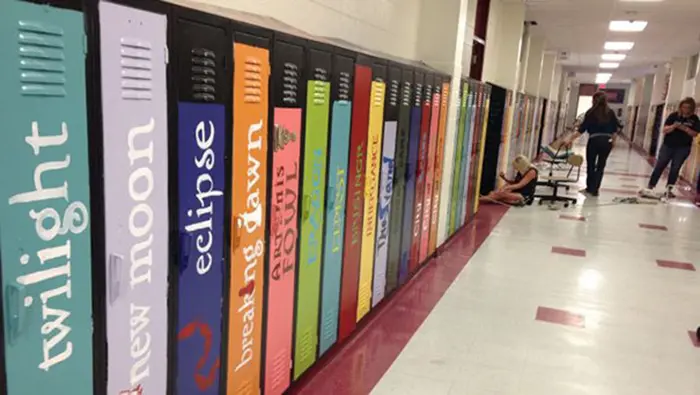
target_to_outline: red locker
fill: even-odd
[[[371,61],[359,56],[355,68],[355,77],[353,98],[352,121],[349,154],[347,194],[343,263],[339,326],[339,342],[351,334],[355,328],[356,324],[358,297],[359,272],[364,206],[365,172],[370,93],[372,77]]]
[[[427,75],[425,80],[422,109],[417,168],[416,173],[415,202],[413,217],[413,232],[411,236],[410,265],[410,273],[415,272],[422,262],[419,259],[419,254],[421,234],[423,210],[425,186],[425,175],[427,166],[428,150],[430,131],[430,118],[432,102],[433,85],[434,79],[433,75]]]

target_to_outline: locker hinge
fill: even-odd
[[[169,65],[169,50],[167,46],[165,46],[164,49],[164,56],[166,66],[168,63]]]
[[[88,53],[88,38],[86,34],[84,34],[82,35],[83,53],[87,55]]]

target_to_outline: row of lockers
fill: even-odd
[[[528,95],[524,95],[519,92],[516,97],[515,107],[513,117],[514,127],[510,136],[511,140],[510,159],[505,165],[509,165],[517,155],[522,154],[529,158],[534,158],[538,151],[538,144],[540,129],[540,122],[543,109],[543,99]]]
[[[350,337],[357,325],[384,297],[405,283],[450,235],[476,214],[490,86],[463,80],[454,137],[447,134],[451,79],[433,71],[381,59],[240,22],[156,2],[55,0],[50,5],[14,0],[4,3],[0,21],[0,110],[6,130],[2,138],[2,205],[0,221],[3,296],[2,388],[10,395],[57,393],[138,395],[155,394],[281,394],[333,346]]]
[[[512,90],[506,89],[495,84],[489,83],[490,97],[490,105],[488,111],[488,126],[483,140],[486,147],[482,160],[483,173],[480,177],[480,194],[485,195],[502,185],[504,181],[497,176],[501,172],[508,173],[511,178],[515,176],[512,164],[514,157],[521,154],[534,160],[539,152],[539,146],[544,143],[549,143],[552,137],[547,129],[548,123],[552,123],[545,115],[553,106],[544,99],[518,93],[514,98]]]

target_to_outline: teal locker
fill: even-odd
[[[88,395],[93,393],[92,342],[91,243],[85,67],[86,54],[83,13],[75,10],[4,0],[0,17],[0,49],[4,55],[0,67],[0,116],[3,121],[2,145],[0,149],[2,183],[2,207],[0,211],[0,238],[2,266],[4,341],[7,389],[8,395],[61,394]]]

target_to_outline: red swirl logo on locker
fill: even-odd
[[[143,395],[143,387],[140,385],[138,385],[132,389],[128,390],[121,391],[119,394],[120,395]]]
[[[212,332],[210,326],[206,323],[195,321],[188,324],[178,333],[178,341],[182,341],[190,338],[197,333],[203,340],[203,352],[196,365],[197,370],[194,374],[194,380],[199,390],[203,391],[211,387],[217,379],[218,371],[220,367],[220,357],[215,358],[207,374],[198,373],[204,369],[212,349]]]

